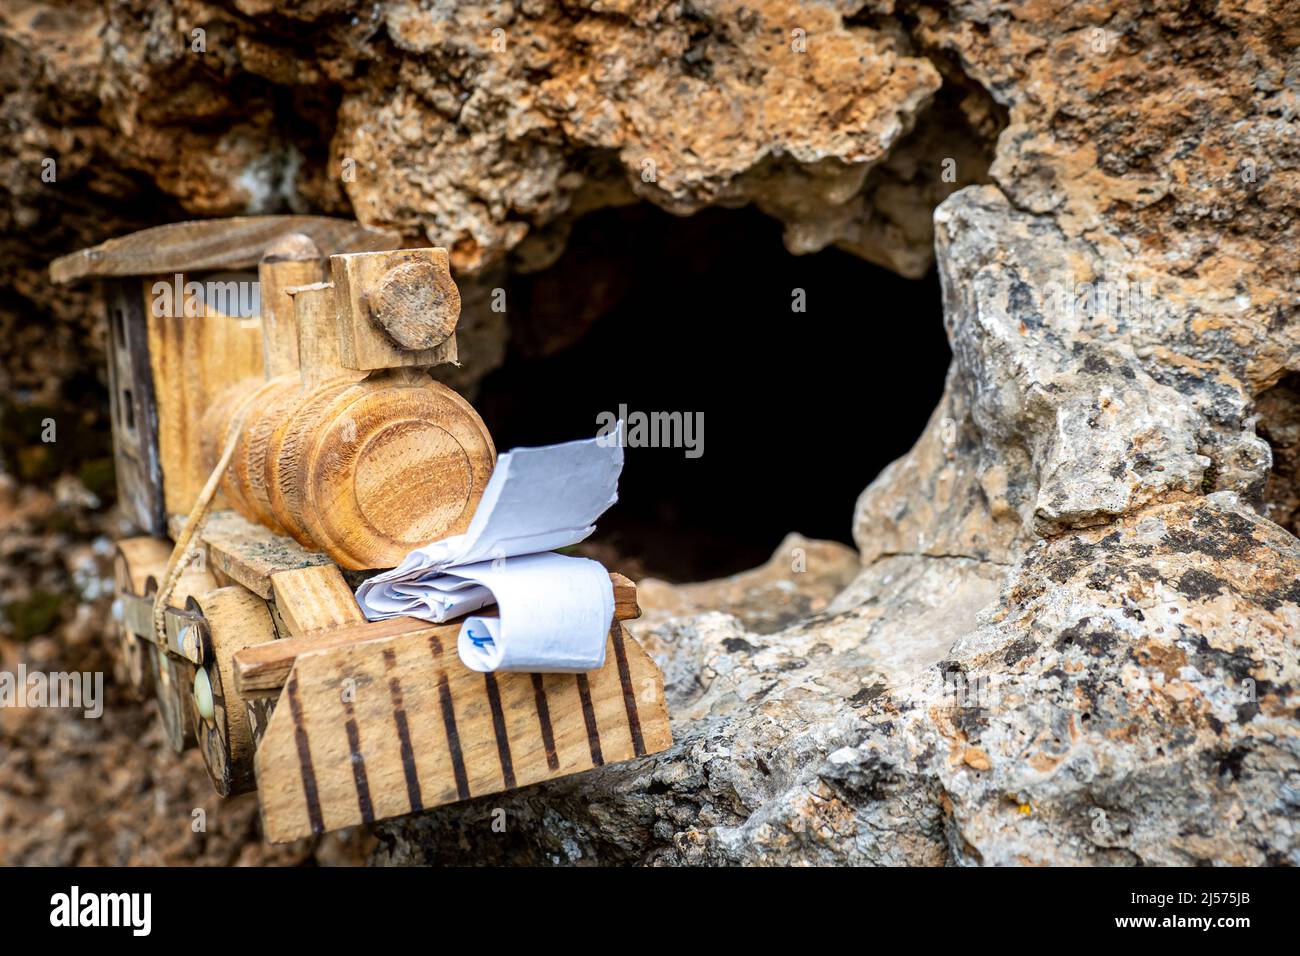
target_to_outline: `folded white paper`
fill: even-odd
[[[580,672],[603,667],[607,634],[613,615],[613,590],[606,570],[597,562],[550,553],[581,541],[593,533],[595,519],[617,501],[617,484],[623,462],[622,442],[596,439],[535,448],[523,448],[501,455],[467,531],[412,551],[399,566],[362,582],[355,595],[368,621],[407,615],[441,623],[497,604],[500,617],[474,616],[463,622],[457,648],[466,666],[479,671],[510,670]]]

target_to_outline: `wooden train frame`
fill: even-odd
[[[640,614],[633,582],[612,573],[616,601],[603,669],[585,674],[478,673],[463,666],[455,649],[459,624],[437,625],[409,618],[367,623],[352,594],[369,569],[392,566],[409,547],[463,529],[482,489],[477,463],[494,454],[489,436],[465,400],[427,378],[426,368],[457,359],[458,295],[442,249],[400,249],[399,237],[334,218],[283,216],[181,223],[144,231],[56,260],[50,270],[55,282],[100,281],[109,318],[109,378],[120,507],[140,533],[116,543],[113,641],[116,676],[143,699],[154,698],[165,737],[176,753],[197,745],[217,792],[225,796],[257,789],[266,839],[283,842],[435,807],[651,754],[672,745],[661,673],[625,626]],[[160,310],[161,291],[209,281],[257,283],[256,309],[186,315],[172,290]],[[271,443],[286,429],[309,429],[299,448],[281,452]],[[345,441],[373,452],[369,459],[337,452]],[[394,491],[413,473],[425,482],[405,496]],[[447,505],[431,516],[430,495]]]

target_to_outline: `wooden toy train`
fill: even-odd
[[[166,738],[177,752],[198,745],[217,791],[224,796],[258,788],[266,838],[281,842],[512,788],[663,750],[672,744],[660,673],[623,624],[639,615],[633,583],[617,574],[606,666],[588,674],[477,673],[463,666],[456,652],[457,624],[435,625],[409,618],[366,623],[352,592],[367,571],[395,566],[414,547],[465,530],[496,460],[491,435],[469,403],[425,370],[456,359],[460,301],[443,248],[400,249],[397,236],[324,217],[278,216],[182,223],[147,230],[59,259],[50,266],[55,282],[100,279],[109,316],[109,364],[115,458],[121,510],[142,534],[117,542],[115,615],[117,675],[142,697],[154,696]]]

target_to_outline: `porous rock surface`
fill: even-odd
[[[649,621],[639,634],[664,664],[677,744],[668,753],[633,764],[388,826],[379,859],[677,863],[1066,864],[1300,863],[1300,562],[1294,489],[1295,373],[1300,356],[1295,309],[1297,146],[1294,40],[1282,11],[1179,13],[1156,4],[1076,8],[965,3],[948,9],[907,8],[922,48],[947,51],[1009,111],[987,185],[970,187],[945,200],[933,214],[947,330],[954,355],[945,396],[915,449],[880,475],[860,497],[854,527],[864,569],[825,610],[767,633],[736,610]],[[488,807],[507,809],[509,833],[492,832]],[[766,571],[798,580],[781,552]],[[724,606],[736,582],[718,582],[714,606]]]
[[[292,210],[345,213],[450,247],[469,304],[475,281],[552,262],[573,219],[594,208],[645,199],[677,212],[750,202],[783,222],[792,252],[834,244],[913,277],[938,260],[952,360],[945,396],[913,450],[869,484],[853,518],[860,565],[851,581],[843,550],[788,538],[765,568],[713,585],[645,587],[646,619],[632,629],[664,667],[676,742],[666,754],[381,825],[375,862],[722,863],[1300,863],[1300,549],[1300,329],[1296,318],[1300,177],[1295,16],[1283,1],[1190,6],[1168,0],[1087,3],[577,0],[510,3],[89,0],[68,6],[19,1],[0,11],[1,177],[6,397],[30,410],[73,400],[91,312],[85,295],[52,292],[41,273],[49,257],[156,220]],[[56,613],[56,646],[90,603],[102,612],[103,594]],[[44,588],[71,570],[52,552],[35,561]],[[20,479],[36,483],[70,464],[22,460]],[[59,534],[94,508],[72,491]],[[484,321],[482,350],[500,358],[500,332]],[[58,158],[60,188],[38,177],[47,157]],[[32,588],[19,569],[2,581],[6,594]],[[6,766],[29,760],[11,737]]]

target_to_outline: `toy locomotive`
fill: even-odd
[[[166,738],[177,752],[198,745],[216,790],[224,796],[258,788],[266,837],[281,842],[463,800],[661,751],[672,744],[661,673],[622,623],[639,615],[633,582],[613,573],[615,606],[604,668],[585,674],[475,673],[461,664],[455,647],[459,623],[436,625],[410,618],[366,622],[352,592],[369,570],[393,567],[412,549],[466,529],[497,455],[487,428],[467,400],[429,376],[427,368],[455,360],[460,301],[444,248],[401,249],[399,237],[342,220],[307,216],[273,216],[182,223],[145,230],[57,260],[50,267],[55,282],[99,279],[108,311],[111,412],[120,507],[142,535],[117,542],[114,666],[139,697],[154,696]]]

